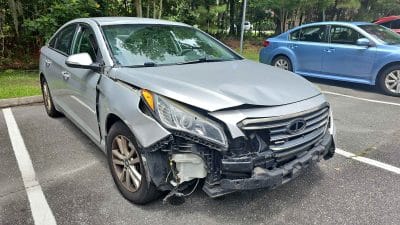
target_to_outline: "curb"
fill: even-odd
[[[36,96],[33,96],[17,98],[4,99],[0,99],[0,108],[14,107],[15,106],[26,105],[35,103],[39,103],[43,102],[43,97],[40,95]]]

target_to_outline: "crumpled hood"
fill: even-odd
[[[236,61],[216,62],[167,66],[135,68],[116,68],[112,70],[111,75],[117,79],[141,88],[147,89],[151,91],[189,105],[209,111],[214,111],[242,105],[269,106],[274,106],[283,105],[307,99],[320,94],[318,90],[302,77],[286,71],[263,64],[258,63],[247,60],[234,60]]]

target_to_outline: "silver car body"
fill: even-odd
[[[67,67],[65,63],[68,56],[46,45],[41,49],[40,64],[40,74],[47,80],[56,109],[62,112],[89,136],[101,149],[105,152],[105,142],[108,130],[115,120],[123,121],[133,133],[139,146],[144,149],[150,149],[162,140],[166,140],[174,134],[154,118],[140,110],[141,90],[145,89],[183,104],[188,105],[205,113],[209,117],[225,126],[227,135],[231,139],[246,137],[246,132],[238,125],[247,119],[263,118],[268,121],[283,118],[290,118],[296,115],[301,116],[311,110],[329,106],[325,98],[318,89],[303,78],[292,73],[269,66],[244,59],[234,61],[136,68],[125,68],[119,66],[115,63],[100,26],[118,24],[149,24],[189,26],[185,24],[151,19],[114,17],[116,18],[93,18],[77,19],[69,22],[60,28],[58,32],[71,24],[83,24],[90,27],[93,31],[103,60],[102,70],[98,72],[92,70]],[[328,124],[325,131],[330,137],[334,137],[334,127],[331,115],[324,121]],[[327,148],[333,155],[334,149],[334,139]],[[221,151],[229,151],[229,148]]]

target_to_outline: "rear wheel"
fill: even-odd
[[[107,137],[107,152],[108,162],[114,182],[123,196],[130,201],[137,204],[145,204],[159,197],[160,193],[152,182],[147,180],[147,176],[148,172],[144,166],[138,146],[137,146],[135,138],[127,126],[121,122],[116,122],[110,129],[109,135]]]
[[[45,78],[42,78],[41,81],[41,86],[43,98],[44,104],[46,111],[47,114],[51,117],[57,117],[61,115],[61,113],[55,109],[55,108],[49,88],[47,82]]]
[[[279,56],[277,57],[273,60],[272,65],[279,68],[290,71],[293,71],[292,67],[292,63],[291,63],[290,59],[285,56]]]
[[[393,96],[400,96],[400,65],[393,65],[395,66],[391,66],[386,69],[382,71],[378,79],[378,83],[379,87],[385,94]]]

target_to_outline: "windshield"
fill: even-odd
[[[400,44],[400,35],[385,27],[378,25],[360,25],[359,27],[366,31],[368,33],[373,36],[377,39],[387,44],[391,45],[396,44]]]
[[[152,66],[161,65],[182,64],[213,61],[224,61],[241,59],[228,49],[202,32],[190,27],[166,25],[126,24],[124,25],[111,25],[102,27],[107,41],[114,57],[121,66]]]

